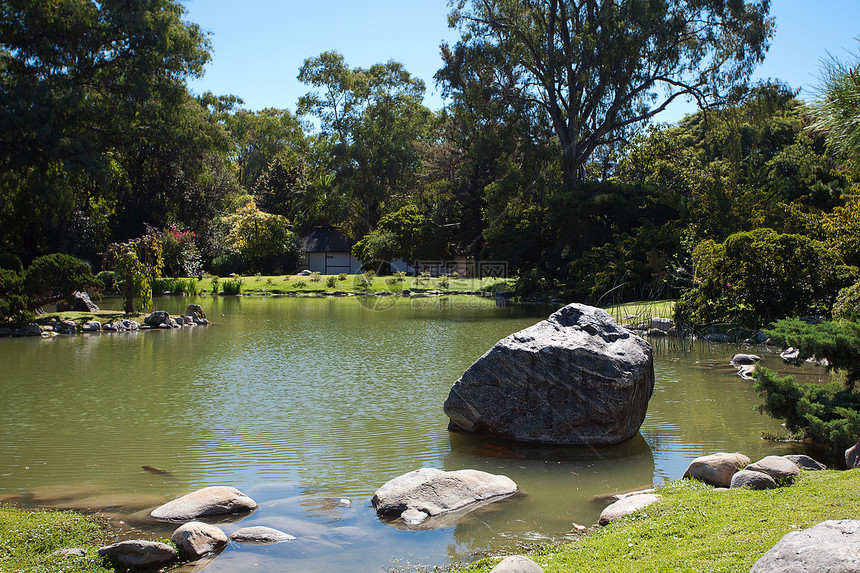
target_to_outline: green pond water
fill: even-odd
[[[158,297],[155,307],[180,314],[189,302],[201,303],[213,326],[161,331],[0,340],[0,499],[8,503],[99,511],[123,526],[121,536],[169,536],[174,527],[150,522],[147,511],[172,498],[207,485],[233,485],[256,499],[261,508],[240,523],[223,523],[228,534],[239,526],[266,525],[296,535],[297,541],[271,546],[230,545],[205,571],[379,571],[412,570],[471,559],[526,542],[565,539],[577,524],[593,525],[606,502],[599,497],[679,478],[692,458],[717,451],[741,451],[753,458],[799,451],[798,446],[760,440],[761,432],[779,432],[780,424],[753,410],[759,401],[750,382],[741,380],[727,362],[739,347],[654,339],[656,388],[640,435],[620,446],[602,449],[537,447],[448,432],[442,404],[454,380],[495,342],[546,317],[553,308],[514,306],[499,308],[487,299],[420,299],[370,307],[354,299]],[[449,470],[472,468],[511,476],[527,495],[478,510],[455,525],[428,531],[401,531],[378,520],[369,501],[374,491],[387,480],[423,466]],[[765,349],[755,348],[768,366],[814,379],[826,376],[819,368],[788,368]],[[169,471],[169,476],[141,470],[145,464]],[[101,307],[118,309],[121,302],[108,300]]]

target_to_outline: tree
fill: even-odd
[[[661,112],[674,101],[688,96],[704,107],[721,101],[728,92],[745,83],[755,65],[762,61],[773,32],[773,20],[768,18],[769,0],[734,1],[714,0],[512,0],[458,0],[448,20],[464,34],[458,46],[473,50],[484,50],[487,44],[495,46],[505,55],[491,78],[505,90],[502,96],[524,102],[540,121],[550,124],[560,144],[565,180],[571,187],[584,177],[584,166],[598,147],[620,140],[626,132]]]
[[[199,26],[183,21],[184,9],[178,0],[143,0],[132,2],[81,0],[13,0],[0,4],[0,218],[0,243],[29,259],[49,250],[83,251],[92,258],[112,240],[143,233],[145,221],[160,226],[194,217],[200,210],[201,197],[211,198],[211,189],[204,180],[209,174],[207,156],[227,143],[211,107],[229,105],[230,98],[194,97],[187,91],[186,78],[199,76],[209,58],[210,44]]]
[[[848,63],[841,62],[835,58],[826,61],[823,66],[819,99],[811,107],[816,120],[813,128],[827,134],[828,144],[841,153],[855,161],[860,161],[860,56],[854,55]]]
[[[123,243],[112,243],[104,253],[103,262],[104,269],[115,269],[115,283],[120,286],[125,299],[124,308],[126,313],[135,313],[135,301],[140,308],[147,309],[152,306],[152,286],[154,279],[160,277],[163,266],[162,246],[159,233],[151,229],[147,234]]]
[[[226,258],[230,265],[234,265],[235,272],[251,271],[272,274],[280,274],[293,271],[298,266],[300,257],[300,245],[298,237],[289,229],[289,221],[281,215],[266,213],[258,209],[253,200],[248,198],[243,206],[238,209],[236,213],[226,216],[222,221],[228,229],[225,238]]]
[[[398,207],[409,201],[420,165],[420,154],[416,143],[425,138],[431,126],[433,115],[422,103],[425,88],[422,80],[412,77],[402,64],[394,61],[373,65],[369,68],[350,68],[338,52],[325,52],[319,56],[306,59],[298,74],[298,79],[316,89],[299,99],[298,116],[313,115],[319,120],[321,132],[314,144],[329,151],[329,164],[318,172],[336,174],[333,186],[337,194],[346,199],[349,210],[349,221],[328,221],[339,225],[355,236],[362,236],[375,227],[388,204],[395,203]]]
[[[92,292],[103,286],[99,280],[93,276],[91,267],[85,262],[69,255],[57,253],[41,256],[34,260],[24,273],[23,280],[24,293],[27,297],[29,309],[35,309],[47,304],[61,300],[70,300],[73,293],[80,290]]]
[[[386,262],[399,258],[411,264],[419,260],[442,260],[446,250],[444,231],[434,221],[419,212],[415,205],[408,205],[395,212],[384,215],[380,220],[378,227],[355,244],[353,248],[354,256],[365,263],[371,263],[375,261]]]

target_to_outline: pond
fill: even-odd
[[[222,297],[157,297],[156,307],[180,314],[189,302],[201,303],[213,326],[161,331],[0,340],[0,400],[5,407],[0,423],[0,502],[102,511],[135,536],[169,536],[173,527],[150,523],[145,513],[162,502],[207,485],[233,485],[253,497],[262,507],[240,524],[272,526],[297,536],[298,541],[270,546],[230,545],[205,571],[350,571],[412,570],[460,561],[527,542],[565,539],[577,524],[593,525],[605,504],[599,496],[633,490],[680,477],[691,458],[719,451],[741,451],[753,458],[799,451],[796,445],[760,440],[761,432],[780,432],[781,424],[753,410],[759,400],[750,383],[739,378],[727,361],[739,348],[670,339],[654,340],[656,387],[640,436],[614,448],[551,448],[512,444],[448,431],[442,404],[454,380],[498,339],[547,317],[552,307],[497,306],[489,299],[412,299],[373,308],[352,298]],[[423,466],[449,470],[472,468],[510,476],[527,495],[477,511],[455,526],[429,531],[402,531],[379,522],[369,501],[374,491],[387,480]],[[806,367],[802,374],[813,378],[826,376],[820,369]],[[784,370],[777,356],[768,354],[764,363]],[[169,475],[141,470],[144,465],[169,471]],[[102,308],[119,308],[120,301],[106,301]],[[223,524],[228,533],[240,525]]]

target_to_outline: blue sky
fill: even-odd
[[[454,43],[458,35],[447,27],[447,0],[301,0],[186,0],[187,18],[211,33],[214,54],[203,78],[190,83],[196,93],[234,94],[242,98],[247,109],[256,110],[268,107],[295,109],[297,99],[309,90],[295,78],[304,59],[333,49],[343,54],[349,65],[365,67],[392,59],[402,62],[412,74],[423,79],[427,85],[426,105],[433,109],[440,109],[444,103],[433,81],[433,75],[440,66],[439,45],[444,40]],[[830,54],[842,59],[860,51],[860,0],[772,0],[771,14],[776,17],[777,31],[766,61],[755,74],[759,78],[778,78],[802,90],[801,97],[807,99],[813,96],[821,61]],[[659,121],[675,121],[695,108],[691,106],[676,106],[659,117]]]

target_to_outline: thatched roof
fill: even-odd
[[[319,227],[303,239],[303,251],[308,252],[350,252],[354,242],[345,234],[333,227]]]

